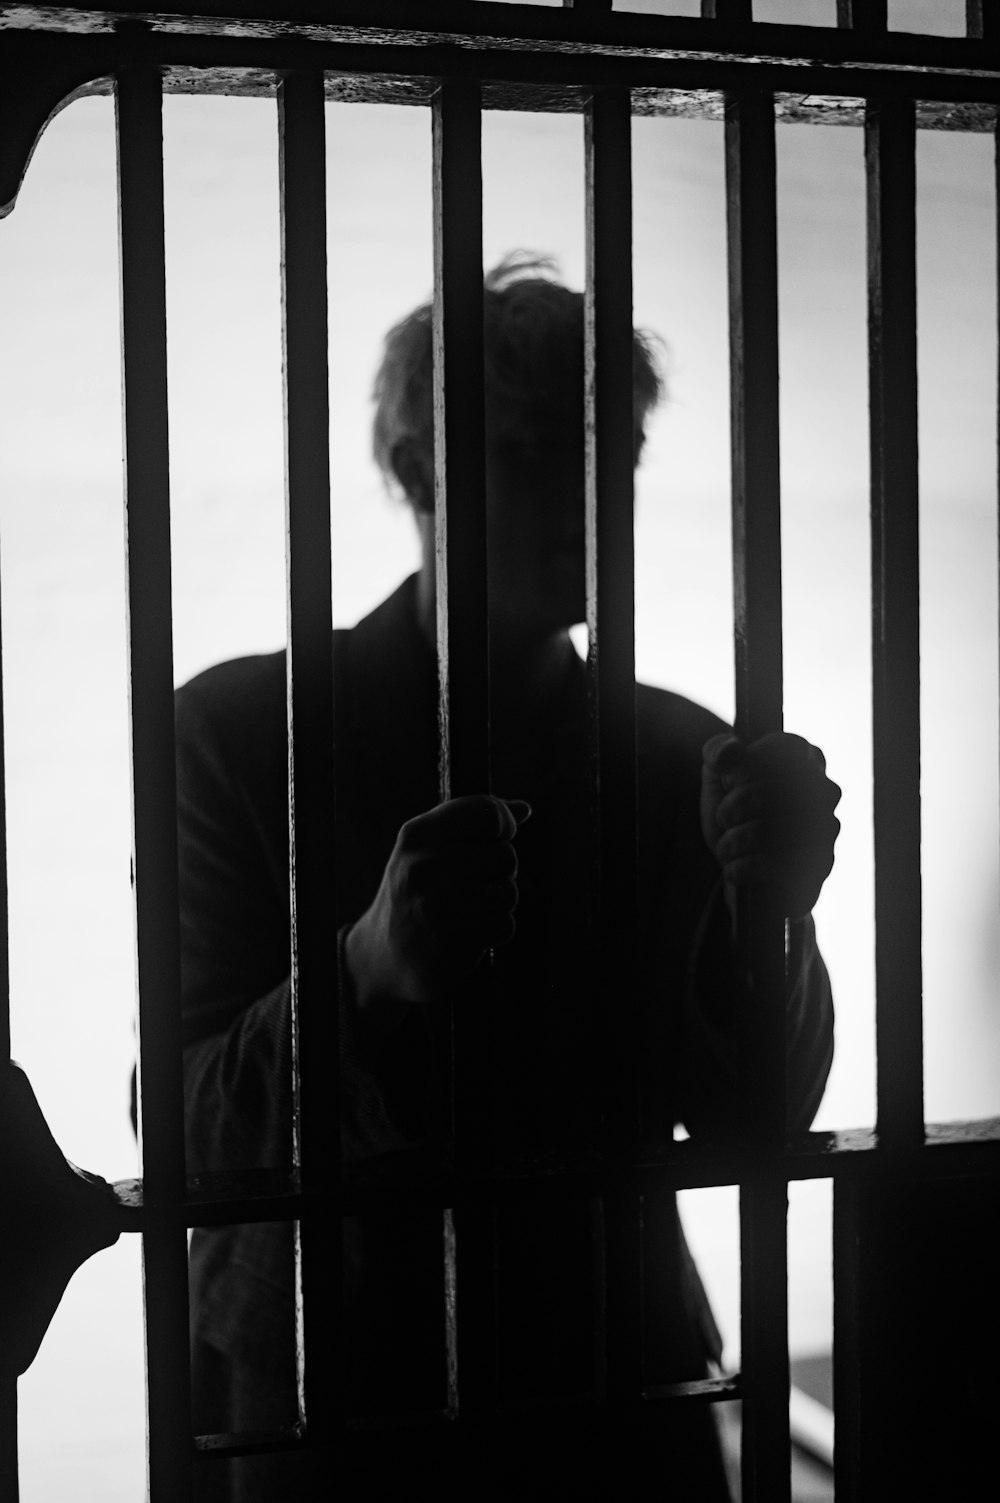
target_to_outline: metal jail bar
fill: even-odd
[[[2,669],[2,630],[0,630],[0,1063],[11,1055],[10,1020],[10,977],[6,792],[6,778],[4,724],[4,693]],[[17,1503],[18,1493],[18,1427],[16,1374],[6,1369],[0,1370],[0,1495]]]
[[[487,523],[485,481],[481,123],[480,87],[474,81],[444,79],[432,104],[434,293],[433,320],[435,550],[439,708],[439,790],[442,800],[492,791],[490,744],[490,652],[487,597]],[[491,1415],[496,1403],[497,1349],[497,1232],[494,1206],[443,1207],[449,1409],[463,1420]],[[489,1115],[490,1047],[494,1007],[492,957],[486,956],[470,984],[474,994],[451,1012],[451,1116],[455,1171],[460,1175],[488,1169],[491,1134]]]
[[[727,99],[725,124],[729,285],[736,728],[747,744],[782,729],[782,663],[777,237],[774,101],[768,94],[746,92]],[[787,1187],[782,1170],[768,1170],[766,1160],[755,1177],[740,1186],[743,1407],[742,1437],[744,1494],[749,1503],[777,1503],[790,1497],[787,1316]],[[741,1048],[747,1129],[765,1154],[778,1148],[786,1136],[785,923],[773,895],[766,888],[737,896],[737,947],[749,980],[747,1015],[742,1019]]]
[[[587,271],[585,301],[585,510],[586,552],[591,781],[597,795],[596,869],[593,875],[598,927],[598,1034],[605,1042],[606,1152],[623,1170],[639,1134],[638,1060],[640,1031],[632,974],[637,892],[636,809],[637,785],[634,644],[634,612],[631,96],[627,90],[596,91],[585,109],[585,214]],[[602,1203],[603,1281],[600,1340],[607,1372],[598,1375],[613,1411],[636,1405],[642,1394],[641,1203],[633,1190],[623,1186]]]
[[[343,1410],[342,1245],[337,1209],[340,1175],[339,1078],[329,1062],[340,1060],[335,807],[336,773],[331,568],[327,299],[325,111],[323,74],[319,71],[285,77],[278,88],[286,498],[286,551],[288,630],[287,665],[289,764],[289,866],[291,901],[293,1043],[293,1125],[296,1166],[305,1195],[305,1214],[298,1224],[297,1271],[306,1320],[297,1333],[301,1419],[309,1447],[332,1443]]]
[[[919,557],[917,427],[915,122],[912,103],[877,99],[869,102],[865,133],[868,204],[870,422],[872,541],[873,708],[878,1117],[879,1136],[890,1147],[917,1146],[923,1137],[920,815]]]
[[[148,1473],[151,1503],[184,1497],[189,1484],[191,1447],[186,1236],[175,1212],[186,1196],[179,996],[180,990],[168,460],[161,77],[156,69],[135,69],[120,73],[115,88],[118,154],[122,347],[130,705],[140,1093],[140,1139],[146,1216],[143,1239],[147,1385],[149,1422]]]
[[[920,826],[920,610],[917,418],[916,137],[913,103],[875,98],[867,103],[865,146],[867,201],[872,603],[873,767],[874,781],[877,1128],[879,1142],[892,1154],[911,1153],[925,1142],[923,1103]],[[834,1397],[837,1417],[836,1483],[850,1498],[875,1499],[884,1484],[879,1479],[890,1462],[891,1406],[884,1425],[873,1424],[874,1386],[884,1365],[870,1269],[880,1254],[876,1210],[859,1187],[836,1187],[834,1200],[835,1270]]]
[[[8,889],[6,756],[4,730],[4,686],[2,668],[2,628],[0,628],[0,1063],[11,1056],[10,1013],[10,969]],[[0,1495],[17,1503],[19,1489],[18,1476],[18,1422],[16,1373],[4,1367],[0,1372]]]

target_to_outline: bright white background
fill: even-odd
[[[137,1172],[126,1107],[133,1046],[113,105],[100,98],[73,104],[42,138],[14,214],[0,228],[0,546],[11,900],[11,1005],[14,1056],[26,1067],[56,1137],[72,1160],[111,1179]],[[997,1024],[997,640],[992,144],[988,137],[921,136],[919,162],[927,1114],[936,1120],[1000,1113],[1000,1031]],[[817,915],[838,1001],[837,1059],[818,1127],[870,1124],[874,1112],[863,152],[857,130],[790,127],[779,132],[787,724],[821,745],[844,792],[838,862]],[[165,105],[176,679],[224,657],[281,646],[284,636],[280,360],[275,109],[272,102],[168,99]],[[656,419],[638,481],[637,654],[640,674],[732,714],[727,349],[721,128],[704,122],[635,121],[635,320],[665,337],[669,401]],[[424,111],[341,105],[328,109],[335,620],[348,624],[382,598],[416,561],[409,517],[384,489],[369,459],[370,387],[383,332],[430,291],[429,119]],[[21,1391],[24,1503],[131,1503],[143,1494],[139,1248],[128,1238],[78,1273]],[[569,284],[582,285],[582,129],[579,117],[489,116],[485,123],[486,262],[517,246],[555,254]],[[803,1353],[830,1342],[828,1187],[804,1184],[792,1187],[791,1341]],[[736,1244],[732,1191],[688,1196],[692,1235],[736,1359]]]

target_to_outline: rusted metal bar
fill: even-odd
[[[548,6],[492,6],[463,4],[461,26],[451,31],[422,9],[419,32],[406,29],[413,11],[389,29],[373,25],[320,28],[310,13],[308,35],[296,31],[284,11],[282,35],[254,36],[245,20],[239,31],[214,17],[219,32],[181,33],[174,17],[163,29],[124,36],[108,31],[79,35],[7,29],[0,66],[0,217],[11,209],[32,143],[58,101],[73,92],[107,93],[107,80],[126,59],[161,69],[168,92],[272,96],[276,74],[326,68],[328,95],[358,101],[428,105],[441,73],[482,81],[485,108],[579,112],[586,94],[595,87],[632,88],[636,113],[718,117],[722,92],[761,86],[779,97],[781,118],[857,125],[862,98],[876,86],[883,97],[907,97],[917,101],[919,123],[936,129],[991,130],[1000,87],[994,47],[988,40],[876,31],[866,36],[829,27],[789,27],[765,23],[737,28],[690,18],[626,13],[569,23]],[[40,93],[25,82],[41,69],[49,75]],[[375,1],[365,8],[365,22],[374,22]]]
[[[703,21],[714,20],[747,27],[746,51],[756,59],[773,54],[767,42],[773,35],[775,48],[786,49],[792,39],[803,57],[840,57],[843,49],[830,47],[825,27],[765,22],[751,22],[753,0],[702,0],[700,18],[614,9],[611,0],[578,0],[562,7],[526,4],[514,6],[481,0],[472,7],[467,0],[440,0],[422,5],[417,15],[408,0],[371,0],[325,5],[321,14],[305,0],[291,0],[281,8],[280,23],[265,5],[249,7],[222,0],[207,15],[202,7],[176,1],[165,13],[152,8],[140,13],[155,30],[154,36],[175,44],[190,37],[212,41],[248,41],[266,45],[312,38],[330,46],[366,41],[388,48],[409,34],[424,48],[430,38],[466,46],[494,38],[538,51],[562,45],[601,51],[616,48],[638,51],[669,46],[674,37],[693,49],[713,44]],[[45,26],[50,32],[103,38],[122,17],[122,9],[39,4],[36,0],[8,0],[4,14],[10,32]],[[914,55],[913,42],[922,42],[921,55],[929,57],[940,43],[943,54],[962,55],[957,46],[968,39],[892,34],[893,54],[907,58]],[[888,0],[838,0],[838,12],[855,13],[854,29],[861,30],[867,12],[885,13]],[[570,19],[556,14],[558,8],[581,10],[595,17],[582,38]],[[967,0],[967,12],[988,8],[992,0]],[[808,34],[816,33],[812,47]]]
[[[733,542],[737,731],[746,745],[782,728],[782,658],[776,185],[773,100],[765,93],[731,96],[726,103],[726,155],[730,328]],[[791,1492],[788,1410],[786,1183],[779,1167],[771,1178],[756,1177],[741,1187],[742,1338],[745,1397],[743,1412],[743,1484],[746,1503],[787,1503]],[[747,1007],[741,1022],[741,1054],[748,1132],[760,1149],[779,1149],[786,1130],[785,925],[775,893],[762,888],[737,895],[737,942],[748,983]]]
[[[288,693],[290,860],[295,1116],[295,1152],[306,1193],[324,1209],[298,1223],[297,1256],[305,1325],[299,1333],[300,1398],[309,1445],[330,1443],[343,1393],[341,1238],[338,1195],[340,1151],[338,1094],[339,1022],[336,904],[335,768],[331,563],[327,314],[325,110],[322,73],[286,76],[278,88],[288,607]]]
[[[1000,11],[995,0],[966,0],[966,34],[967,38],[995,42],[1000,34]]]
[[[918,467],[917,409],[915,129],[912,105],[878,100],[869,102],[865,138],[868,209],[868,284],[872,553],[873,737],[878,1098],[877,1125],[885,1143],[898,1146],[919,1145],[923,1137],[921,874]]]
[[[490,791],[490,696],[485,477],[481,134],[481,97],[478,83],[444,78],[433,103],[434,344],[434,443],[440,786],[442,799]],[[446,1210],[444,1227],[446,1303],[451,1405],[464,1420],[492,1410],[497,1398],[497,1251],[494,1207]],[[488,956],[456,1002],[452,1015],[452,1112],[456,1166],[460,1174],[488,1170],[491,1158],[490,1065],[495,976]]]
[[[185,1192],[173,690],[167,400],[161,78],[156,70],[128,70],[116,79],[126,532],[130,669],[129,678],[139,1055],[140,1140],[147,1212],[144,1236],[149,1492],[151,1503],[173,1503],[189,1495],[191,1445],[186,1238],[173,1213]]]
[[[599,795],[597,814],[597,990],[601,1030],[607,1044],[605,1086],[608,1147],[614,1160],[632,1153],[639,1134],[638,1066],[641,1045],[632,964],[635,948],[637,889],[633,479],[634,463],[631,146],[631,100],[628,90],[594,93],[585,111],[585,200],[587,275],[585,306],[585,516],[592,776]],[[613,1403],[625,1403],[642,1388],[640,1206],[634,1194],[610,1197],[605,1206],[605,1333],[608,1394]]]

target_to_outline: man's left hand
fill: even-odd
[[[712,737],[703,748],[701,823],[704,839],[720,864],[729,893],[747,884],[768,884],[779,889],[786,917],[799,919],[811,910],[833,865],[833,849],[841,824],[834,814],[842,790],[826,776],[823,752],[800,737],[785,733],[768,734],[747,746],[731,732]]]

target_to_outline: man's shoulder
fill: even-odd
[[[280,791],[287,788],[287,722],[285,650],[231,659],[203,670],[179,688],[175,696],[175,728],[179,778],[183,781],[211,776],[227,786],[275,787]]]
[[[200,672],[177,689],[176,698],[179,713],[189,711],[228,722],[251,717],[255,722],[268,707],[277,706],[284,712],[285,696],[285,649],[270,653],[246,656],[218,663]]]
[[[709,738],[727,729],[725,722],[708,708],[676,692],[643,684],[636,684],[638,801],[640,814],[640,848],[647,863],[679,880],[689,896],[698,893],[700,902],[717,878],[718,871],[703,841],[700,826],[700,795],[702,776],[702,748]]]
[[[701,748],[710,737],[730,729],[725,721],[706,707],[674,691],[639,683],[636,687],[637,728],[640,752],[646,750],[661,755],[670,751],[680,756],[696,756],[700,763]]]

